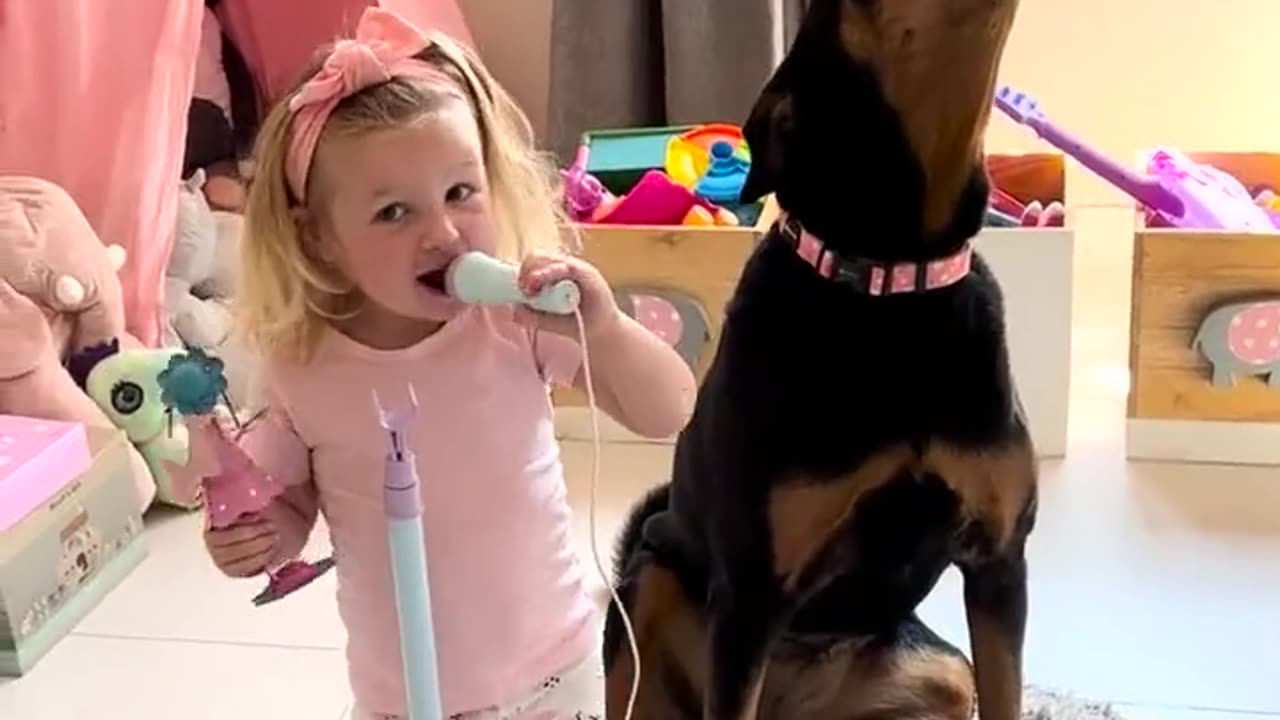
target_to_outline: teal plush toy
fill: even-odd
[[[151,470],[157,486],[157,499],[167,504],[185,509],[199,508],[202,502],[197,488],[177,488],[167,471],[164,460],[185,466],[188,459],[188,434],[183,423],[172,423],[162,399],[158,375],[168,367],[172,358],[185,352],[178,348],[152,349],[122,349],[117,346],[94,357],[84,376],[83,385],[87,393],[117,427],[123,430],[142,455]]]

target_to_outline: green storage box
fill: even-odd
[[[595,130],[584,133],[581,141],[589,150],[587,171],[598,179],[608,190],[616,195],[625,195],[648,170],[664,169],[667,145],[672,138],[680,135],[698,126],[682,126]]]

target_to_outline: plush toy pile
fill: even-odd
[[[250,380],[254,363],[232,333],[230,302],[233,296],[243,217],[237,213],[212,209],[203,190],[205,179],[203,171],[197,170],[190,179],[180,183],[177,226],[166,275],[164,344],[171,348],[198,347],[219,357],[225,363],[229,386],[228,394],[237,406],[244,406],[248,401]]]
[[[218,355],[226,362],[232,402],[246,404],[253,362],[231,339],[229,302],[232,295],[249,166],[243,162],[255,128],[256,98],[244,62],[223,33],[214,11],[217,1],[207,1],[181,174],[172,187],[179,197],[176,232],[166,273],[163,348],[145,348],[125,331],[124,303],[117,271],[128,261],[122,248],[101,240],[65,189],[36,177],[0,177],[0,335],[8,340],[0,346],[0,413],[117,427],[125,432],[132,444],[140,507],[144,509],[154,500],[185,508],[199,507],[201,498],[170,480],[167,466],[186,463],[188,452],[185,426],[171,421],[160,402],[156,376],[188,342]]]
[[[258,90],[245,59],[222,27],[219,0],[206,0],[193,93],[188,110],[188,127],[183,157],[182,178],[175,186],[179,198],[175,235],[166,274],[163,343],[170,348],[198,347],[220,358],[225,363],[230,401],[238,407],[248,406],[254,361],[232,337],[230,308],[243,219],[241,214],[252,175],[251,144],[260,118]]]
[[[111,394],[127,405],[135,400],[131,388],[107,388],[108,396],[95,403],[64,364],[77,357],[140,347],[138,341],[126,335],[121,286],[116,273],[127,260],[121,247],[103,245],[72,198],[61,187],[37,178],[0,176],[0,336],[7,339],[0,347],[0,413],[111,427],[112,423],[100,406],[111,403]],[[145,509],[156,495],[153,475],[139,453],[133,454],[140,506]]]

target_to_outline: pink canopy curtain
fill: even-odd
[[[310,0],[306,3],[256,0],[223,0],[218,10],[225,31],[236,45],[250,69],[264,105],[268,106],[289,89],[318,47],[339,37],[352,34],[362,12],[366,7],[376,5],[392,10],[422,28],[441,31],[464,43],[473,43],[463,15],[456,0]]]
[[[0,174],[40,176],[61,186],[75,199],[103,242],[121,245],[129,255],[121,273],[128,330],[148,345],[158,342],[163,277],[173,236],[177,202],[177,187],[203,7],[201,0],[130,0],[121,3],[98,0],[0,0]]]

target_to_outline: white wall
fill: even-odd
[[[544,137],[549,89],[551,12],[553,0],[459,0],[480,53],[489,69],[522,106],[540,137]]]

